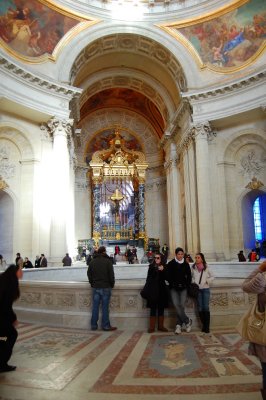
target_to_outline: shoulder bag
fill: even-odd
[[[197,299],[199,294],[199,289],[200,291],[199,285],[196,283],[191,283],[189,287],[188,288],[188,296],[192,298]],[[202,279],[203,271],[202,269],[199,282],[200,285]]]
[[[249,309],[241,318],[239,322],[236,327],[236,329],[243,338],[253,343],[262,345],[266,345],[266,330],[265,315],[265,311],[261,313],[258,309],[258,295],[256,301],[251,305]]]

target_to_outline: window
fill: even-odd
[[[255,239],[261,241],[262,239],[262,213],[261,200],[259,196],[255,201],[253,207],[254,222],[255,232]]]

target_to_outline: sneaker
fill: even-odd
[[[186,331],[188,334],[191,330],[192,326],[192,319],[189,319],[189,321],[186,325]]]
[[[181,326],[177,324],[175,330],[175,334],[180,334],[181,332]]]

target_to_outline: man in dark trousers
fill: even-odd
[[[91,330],[98,330],[99,311],[100,303],[102,307],[102,315],[101,328],[105,331],[112,331],[118,328],[111,326],[109,316],[109,306],[111,295],[112,289],[115,283],[113,264],[111,260],[106,253],[106,248],[102,245],[98,250],[98,251],[94,258],[90,261],[88,268],[87,275],[92,288],[92,295],[93,303],[92,307],[91,326]]]

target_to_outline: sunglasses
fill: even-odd
[[[161,259],[161,257],[159,256],[155,256],[155,259]]]

